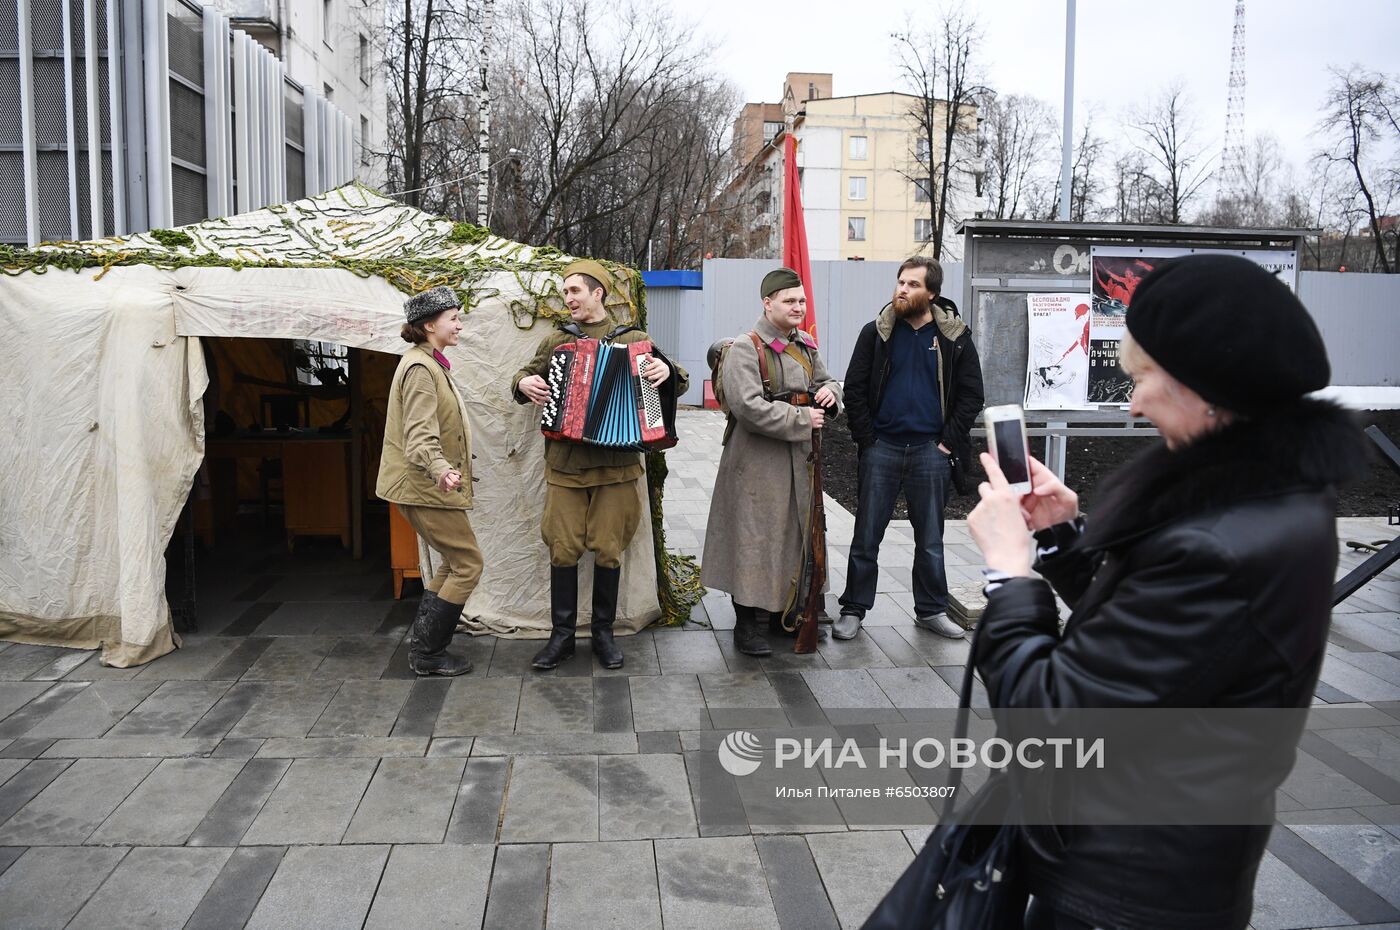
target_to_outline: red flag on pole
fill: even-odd
[[[797,141],[790,130],[785,133],[784,204],[784,231],[783,260],[785,265],[795,271],[804,283],[807,299],[806,317],[801,328],[816,341],[815,305],[812,282],[811,269],[796,156]]]

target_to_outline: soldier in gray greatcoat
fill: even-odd
[[[812,430],[822,428],[825,417],[841,411],[842,389],[828,372],[813,339],[799,328],[805,319],[807,298],[798,274],[785,268],[767,274],[762,283],[763,313],[754,326],[761,349],[747,333],[734,340],[722,362],[720,391],[733,419],[720,462],[709,513],[702,564],[702,584],[731,594],[736,614],[735,646],[741,653],[765,656],[772,651],[758,628],[757,608],[780,617],[795,605],[811,536]],[[810,392],[816,406],[796,406],[781,398],[791,392]],[[766,354],[770,385],[765,392],[758,352]]]

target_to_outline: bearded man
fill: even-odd
[[[915,626],[949,638],[962,638],[965,630],[947,617],[948,594],[943,545],[944,512],[950,484],[960,492],[966,491],[966,470],[972,461],[970,430],[983,405],[983,385],[979,358],[969,330],[952,301],[940,295],[944,272],[937,260],[914,256],[900,265],[894,297],[860,332],[845,377],[845,401],[850,431],[859,449],[857,513],[839,619],[833,623],[832,636],[846,641],[855,637],[875,600],[879,549],[898,497],[903,491],[915,536],[913,583]]]

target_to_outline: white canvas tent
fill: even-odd
[[[408,208],[364,187],[350,186],[318,197],[182,228],[85,243],[48,244],[29,251],[0,250],[0,403],[11,423],[0,449],[0,639],[101,649],[103,663],[124,667],[150,661],[177,646],[164,593],[165,551],[204,454],[203,394],[209,382],[199,337],[256,337],[317,340],[393,354],[408,348],[398,337],[405,293],[445,282],[462,290],[469,304],[460,346],[448,353],[471,418],[477,482],[472,521],[485,557],[485,574],[464,612],[473,631],[510,636],[540,635],[548,629],[548,557],[539,533],[543,478],[542,444],[535,407],[517,405],[509,395],[509,377],[531,356],[550,324],[535,313],[557,303],[558,270],[567,259],[553,250],[535,249]],[[624,561],[618,632],[638,630],[661,614],[650,507],[643,507],[643,523]],[[637,304],[630,293],[609,296],[621,318],[630,318]],[[586,559],[580,586],[589,591],[592,569]]]

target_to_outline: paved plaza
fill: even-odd
[[[541,928],[694,928],[814,930],[857,927],[917,849],[927,831],[836,822],[798,833],[747,821],[733,777],[720,768],[714,748],[730,730],[828,726],[828,710],[952,707],[969,646],[913,627],[910,588],[912,537],[907,523],[895,523],[883,547],[878,602],[861,637],[799,658],[781,641],[769,660],[739,656],[732,647],[733,612],[726,595],[711,592],[684,629],[653,629],[622,640],[627,666],[607,672],[586,651],[549,674],[528,669],[539,642],[456,637],[476,665],[470,676],[418,681],[408,674],[404,639],[417,599],[394,601],[382,555],[354,564],[334,546],[203,552],[199,560],[199,630],[175,653],[135,669],[104,669],[90,652],[0,643],[0,928]],[[1254,928],[1400,927],[1400,591],[1400,571],[1392,569],[1337,610],[1316,701],[1370,712],[1369,747],[1356,749],[1353,730],[1309,730],[1279,810],[1346,811],[1352,816],[1276,826],[1258,878]],[[671,547],[699,556],[724,421],[712,411],[685,411],[680,445],[668,454],[667,529]],[[951,581],[977,582],[981,564],[960,522],[946,534]],[[833,593],[841,590],[852,517],[828,498]],[[1395,535],[1383,520],[1341,520],[1344,538],[1375,540]],[[1364,557],[1344,548],[1343,571]]]

